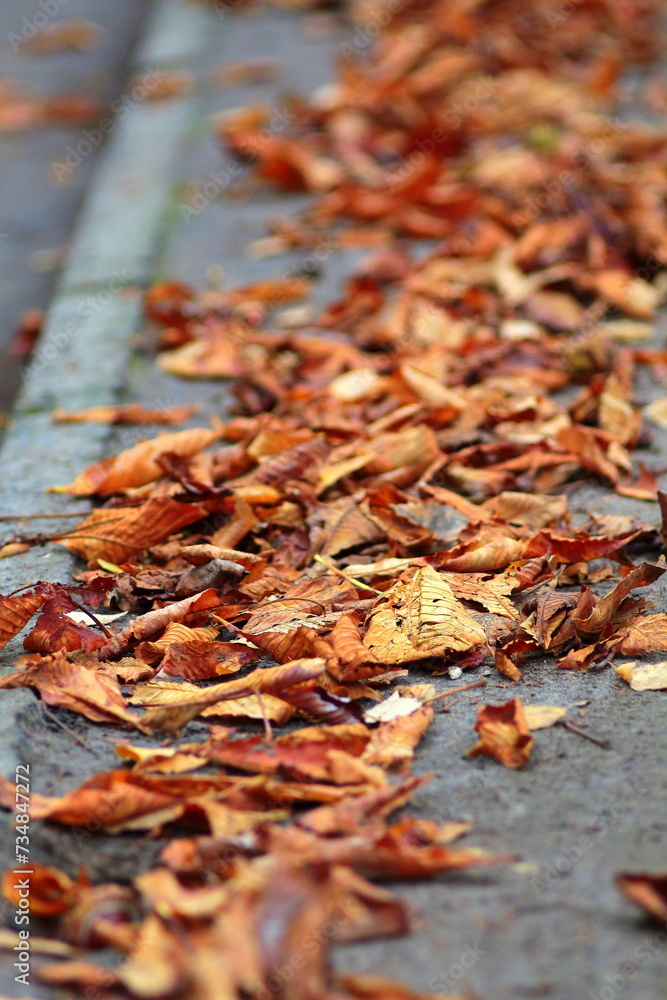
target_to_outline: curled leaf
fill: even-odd
[[[523,707],[519,699],[516,698],[506,704],[495,706],[490,705],[480,706],[477,711],[477,721],[475,728],[479,735],[478,742],[468,752],[468,756],[475,757],[483,754],[491,757],[508,768],[516,769],[525,765],[531,753],[533,741]]]

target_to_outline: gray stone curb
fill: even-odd
[[[39,346],[31,361],[0,452],[0,515],[68,514],[88,510],[89,502],[44,492],[48,487],[70,481],[84,466],[101,458],[110,432],[108,426],[53,424],[50,412],[55,408],[76,409],[94,405],[110,405],[118,400],[132,348],[132,338],[141,322],[141,291],[150,278],[160,248],[176,165],[196,113],[196,100],[185,95],[154,103],[130,97],[116,116],[92,186],[75,231],[69,262],[50,308]],[[196,65],[211,43],[212,11],[175,0],[158,0],[134,59],[134,68],[149,72]],[[0,561],[0,591],[5,594],[40,579],[70,579],[74,560],[65,549],[33,547],[25,554]],[[12,743],[13,720],[26,692],[11,692],[3,701],[0,732],[0,771],[12,776],[16,761]],[[59,532],[77,524],[74,520],[37,518],[3,524],[2,536]],[[0,673],[7,673],[23,649],[19,636],[0,653]]]

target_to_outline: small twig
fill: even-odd
[[[57,717],[54,713],[50,711],[48,707],[44,702],[39,702],[43,714],[52,721],[64,731],[80,746],[85,750],[90,750],[89,746],[69,727],[59,719]]]
[[[456,697],[452,702],[450,702],[446,705],[440,707],[435,710],[437,714],[445,714],[451,712],[451,707],[459,703],[461,699]]]
[[[267,716],[264,703],[260,692],[256,692],[264,725],[266,742],[273,742],[273,730],[270,721]]]
[[[567,719],[558,720],[558,724],[579,736],[584,738],[604,749],[609,749],[611,745],[611,741],[603,739],[600,739],[589,734],[575,725]]]
[[[78,603],[70,594],[70,598],[80,611],[90,617],[96,626],[100,628],[105,636],[110,639],[115,635],[97,618],[95,614],[88,609]]]
[[[383,592],[364,583],[346,574],[333,563],[333,561],[316,553],[314,560],[324,566],[330,571],[338,575],[358,588],[367,591],[377,594],[381,594]]]
[[[0,515],[0,522],[8,522],[28,520],[55,519],[62,519],[79,517],[82,514],[87,514],[91,513],[91,509],[77,511],[66,513],[34,514],[30,515],[26,514],[16,515]]]
[[[450,459],[450,455],[442,455],[429,465],[418,481],[417,485],[420,486],[427,485],[429,482],[435,475]]]
[[[452,688],[431,697],[425,700],[426,705],[462,692],[485,687],[487,685],[487,681],[483,678],[479,678],[478,680]]]

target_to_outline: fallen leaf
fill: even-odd
[[[42,55],[70,50],[81,52],[86,52],[99,45],[103,35],[102,29],[96,23],[82,19],[74,19],[47,25],[36,32],[30,37],[22,39],[24,51],[32,55]]]
[[[567,715],[567,709],[559,706],[548,706],[526,705],[522,707],[529,731],[533,731],[552,727],[556,723]]]
[[[116,564],[138,557],[150,547],[164,541],[174,532],[205,517],[208,511],[202,503],[182,503],[167,497],[157,496],[150,498],[138,506],[96,509],[75,528],[59,539],[59,543],[77,555],[87,560],[89,566],[96,567],[99,559]]]
[[[137,424],[174,424],[184,422],[200,410],[199,406],[195,405],[168,408],[159,410],[146,408],[137,403],[131,403],[112,406],[98,406],[75,412],[57,409],[52,412],[52,420],[57,423],[103,423],[132,425]]]
[[[636,691],[652,690],[660,690],[667,689],[667,660],[658,663],[638,664],[634,662],[620,664],[614,668],[616,673]]]
[[[372,654],[384,663],[395,664],[470,650],[486,642],[485,632],[456,599],[444,578],[429,566],[418,569],[407,581],[400,580],[380,600],[371,614],[367,630],[363,641]]]
[[[90,884],[84,876],[75,881],[58,868],[43,866],[32,862],[28,880],[32,912],[39,916],[50,917],[63,913],[72,906],[80,894],[82,889]],[[4,873],[2,881],[2,889],[5,899],[18,909],[20,901],[19,888],[14,872],[9,870]]]
[[[66,486],[52,488],[52,492],[69,493],[75,495],[92,495],[105,496],[146,485],[160,476],[163,471],[157,460],[160,455],[168,453],[188,458],[203,450],[220,437],[220,430],[193,429],[163,434],[154,439],[143,441],[114,457],[105,459],[89,467],[72,482]]]
[[[622,873],[616,876],[616,884],[620,890],[629,900],[645,910],[658,920],[667,923],[667,874]]]
[[[491,757],[508,768],[516,769],[525,765],[531,753],[533,742],[524,710],[520,700],[516,698],[506,704],[498,706],[487,705],[479,707],[477,711],[478,718],[475,728],[479,735],[478,743],[466,753],[473,757],[483,754]]]
[[[33,615],[41,608],[50,595],[41,588],[36,588],[19,596],[0,596],[0,649],[7,645],[10,640],[22,630]]]
[[[608,641],[610,648],[624,655],[642,655],[647,652],[662,651],[667,651],[667,614],[663,612],[654,614],[635,617],[619,629]]]
[[[109,722],[135,726],[139,718],[128,710],[119,685],[114,676],[69,661],[66,654],[61,651],[37,660],[26,659],[21,670],[0,679],[0,688],[30,687],[36,690],[47,704],[65,707],[96,722]]]
[[[151,639],[168,628],[173,623],[187,622],[189,626],[197,625],[208,618],[212,612],[220,609],[220,599],[215,589],[209,589],[136,618],[119,633],[108,640],[99,650],[99,659],[109,659],[127,650],[132,643],[139,643]]]
[[[418,709],[422,706],[422,702],[418,698],[410,697],[404,697],[396,690],[391,696],[364,713],[364,718],[367,723],[372,722],[387,722],[410,714]]]

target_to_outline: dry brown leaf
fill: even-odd
[[[74,412],[57,409],[53,411],[52,416],[53,421],[59,423],[85,423],[89,422],[98,423],[123,424],[174,424],[184,422],[200,410],[200,406],[192,405],[159,409],[149,409],[137,403],[110,406],[98,406]]]
[[[65,707],[96,722],[109,722],[135,726],[138,722],[138,716],[128,711],[117,680],[113,675],[70,662],[63,651],[35,660],[25,659],[23,669],[0,680],[0,688],[31,687],[38,691],[43,701],[50,705]]]
[[[344,799],[333,805],[320,806],[297,818],[297,825],[323,836],[355,833],[361,828],[376,825],[392,813],[406,804],[414,792],[431,780],[431,776],[423,776],[403,778],[392,784],[365,794]],[[457,825],[452,831],[452,839],[469,829],[471,824],[462,824],[464,831]]]
[[[164,776],[124,770],[101,772],[61,798],[31,794],[31,819],[45,819],[71,826],[86,826],[93,815],[103,820],[103,828],[111,832],[160,829],[164,824],[196,816],[207,825],[205,808],[210,799],[219,798],[230,808],[253,812],[262,798],[262,793],[254,778],[248,780],[222,776]],[[0,804],[6,808],[14,807],[10,798],[16,794],[12,783],[3,778],[0,782]],[[261,820],[254,814],[252,823],[257,826]],[[317,796],[318,786],[310,791]]]
[[[407,581],[399,580],[377,604],[370,617],[363,643],[378,660],[387,664],[396,664],[437,656],[442,657],[457,652],[466,652],[486,643],[486,636],[483,630],[454,596],[446,580],[431,567],[427,566],[418,569]]]
[[[24,593],[19,596],[0,596],[0,649],[4,648],[11,639],[20,632],[34,614],[43,606],[49,595],[42,590],[36,589]]]
[[[182,751],[176,747],[163,747],[158,749],[127,744],[118,744],[115,751],[121,759],[133,762],[136,770],[150,771],[169,774],[177,774],[199,769],[207,764],[207,758],[203,754]]]
[[[652,615],[638,616],[622,627],[609,641],[610,648],[624,655],[642,655],[647,652],[662,651],[667,651],[667,614],[662,611]]]
[[[324,673],[324,660],[313,658],[299,660],[271,668],[258,668],[244,678],[203,688],[187,683],[152,681],[135,689],[132,699],[133,704],[150,707],[141,720],[142,728],[158,731],[163,729],[176,733],[189,721],[208,708],[208,715],[224,716],[233,713],[234,705],[226,703],[235,702],[238,709],[240,699],[255,698],[254,714],[249,717],[263,718],[266,696],[274,696],[284,702],[291,687],[315,679]]]
[[[109,659],[126,651],[133,642],[138,643],[153,638],[174,623],[186,623],[191,626],[195,626],[206,620],[211,613],[220,609],[220,599],[215,589],[210,588],[202,592],[136,618],[119,633],[111,638],[98,652],[100,659]]]
[[[455,850],[441,843],[438,824],[409,818],[378,831],[375,835],[358,833],[351,837],[323,838],[301,829],[273,827],[270,832],[269,849],[281,855],[286,854],[310,863],[324,862],[349,865],[366,877],[411,879],[443,872],[488,865],[508,860],[495,858],[483,851],[472,849]]]
[[[57,542],[87,561],[89,566],[96,568],[100,559],[116,565],[137,558],[150,547],[166,540],[172,533],[205,517],[208,512],[204,504],[192,503],[181,503],[168,497],[158,496],[150,498],[138,506],[96,509],[75,528]]]
[[[667,923],[667,874],[629,873],[616,875],[616,884],[623,894],[634,903],[645,910],[658,920]]]
[[[491,757],[508,768],[516,769],[525,765],[531,753],[533,742],[524,710],[520,700],[516,698],[506,704],[498,706],[486,705],[479,707],[477,711],[478,718],[475,728],[479,735],[479,739],[476,745],[467,752],[469,756],[475,757],[483,754]]]
[[[362,757],[367,763],[380,765],[387,770],[404,774],[409,772],[417,747],[434,718],[434,709],[429,705],[425,705],[408,715],[400,717],[388,722],[383,722],[372,732],[370,740]]]
[[[67,486],[55,487],[51,491],[79,495],[92,495],[105,496],[146,485],[162,475],[163,471],[157,460],[158,456],[168,453],[188,458],[202,451],[220,437],[220,429],[193,428],[188,430],[162,434],[155,438],[141,442],[128,450],[90,466]]]
[[[362,640],[360,628],[353,614],[344,614],[339,619],[332,630],[326,638],[331,647],[331,656],[327,658],[327,671],[339,681],[347,683],[370,678],[384,671],[386,665],[380,660],[376,659]]]
[[[657,564],[644,563],[634,568],[604,597],[597,601],[587,617],[577,617],[576,624],[576,630],[579,636],[586,640],[598,635],[602,629],[609,621],[632,589],[647,586],[661,577],[665,571],[665,563],[663,556]]]
[[[51,917],[62,913],[71,908],[83,889],[89,884],[85,876],[80,876],[76,882],[58,868],[43,866],[34,862],[30,864],[31,871],[28,879],[32,913],[42,917]],[[17,909],[20,903],[19,886],[14,872],[9,870],[4,873],[2,880],[2,894]]]
[[[22,37],[23,50],[32,55],[42,55],[72,50],[80,52],[86,52],[96,47],[101,41],[103,34],[102,29],[92,21],[83,19],[72,19],[48,25],[38,30],[30,37]]]

